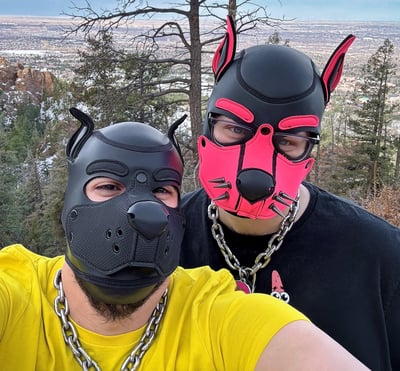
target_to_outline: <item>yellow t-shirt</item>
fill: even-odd
[[[268,295],[258,294],[248,295],[235,291],[235,283],[227,270],[213,271],[207,267],[185,270],[178,267],[170,281],[167,307],[154,341],[140,363],[140,370],[202,371],[217,370],[253,370],[264,347],[276,332],[288,323],[305,317],[290,306]],[[81,370],[70,348],[64,343],[60,321],[54,310],[54,300],[57,294],[53,281],[56,273],[64,263],[64,257],[50,258],[37,255],[19,245],[13,245],[0,250],[0,367],[2,371]],[[80,342],[85,350],[103,371],[119,370],[122,364],[142,335],[145,327],[129,333],[115,336],[105,336],[96,334],[76,325]]]

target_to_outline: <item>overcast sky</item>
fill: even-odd
[[[400,0],[254,0],[267,5],[271,17],[280,18],[295,18],[301,20],[349,20],[400,21]],[[72,0],[0,0],[0,15],[22,15],[45,16],[60,16],[63,12],[67,13],[71,13]],[[88,0],[91,4],[99,8],[113,8],[117,5],[117,0]],[[152,5],[178,4],[180,0],[148,0]],[[85,0],[74,0],[75,5],[83,4]]]

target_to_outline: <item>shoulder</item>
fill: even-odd
[[[0,311],[6,312],[9,308],[14,308],[13,313],[14,317],[17,317],[17,313],[23,313],[28,308],[32,309],[32,305],[40,303],[42,299],[38,296],[45,295],[53,289],[52,282],[56,272],[61,266],[63,261],[63,257],[50,258],[42,256],[31,251],[20,245],[11,245],[4,248],[0,251]]]
[[[321,217],[325,216],[336,219],[342,225],[348,222],[352,222],[347,226],[355,228],[367,229],[372,232],[377,231],[385,231],[393,235],[400,236],[400,230],[398,227],[394,226],[382,218],[372,213],[361,206],[350,200],[336,195],[309,183],[303,183],[310,192],[310,209],[316,216]]]
[[[210,204],[210,200],[206,193],[203,189],[199,189],[192,192],[183,195],[181,202],[181,208],[185,216],[187,223],[185,231],[185,236],[189,235],[189,239],[193,238],[193,234],[197,236],[200,234],[199,231],[203,231],[207,228],[208,218],[208,205]],[[190,243],[186,239],[184,245],[195,243],[199,242],[190,241]],[[200,238],[206,237],[205,235]]]
[[[229,310],[240,312],[244,315],[244,321],[249,321],[245,318],[250,312],[263,322],[263,318],[268,311],[276,321],[278,317],[285,320],[306,319],[305,316],[289,305],[269,295],[259,294],[246,294],[241,291],[236,291],[236,283],[230,272],[226,269],[214,270],[207,266],[198,267],[198,268],[188,269],[178,267],[173,274],[171,282],[173,291],[178,291],[180,296],[183,296],[187,302],[189,292],[194,293],[197,303],[201,297],[205,301],[212,301],[214,310],[220,309],[221,314]],[[183,290],[186,290],[186,295],[181,294]],[[274,326],[271,320],[269,326]]]
[[[20,244],[14,244],[5,247],[0,250],[0,260],[2,263],[1,265],[10,263],[21,264],[28,264],[35,265],[41,263],[46,263],[57,262],[63,260],[63,256],[52,258],[41,255],[34,252],[28,249]]]
[[[345,207],[349,207],[362,208],[354,202],[348,199],[339,196],[326,190],[315,185],[310,183],[305,182],[302,184],[306,187],[310,194],[311,203],[316,202],[323,203],[321,202],[335,204]]]
[[[208,204],[210,202],[208,197],[204,189],[201,188],[194,191],[190,192],[189,192],[183,195],[181,201],[181,205],[183,209],[192,207],[193,205],[197,206],[201,204],[204,205]]]
[[[189,290],[197,292],[211,293],[213,292],[218,293],[226,291],[230,292],[235,290],[236,284],[231,274],[227,269],[213,270],[208,266],[200,266],[202,267],[188,269],[179,267],[175,270],[172,276],[172,281],[174,289],[182,286]]]
[[[349,263],[358,258],[369,265],[371,270],[383,269],[381,274],[386,277],[390,276],[392,280],[398,281],[398,266],[400,262],[400,229],[349,200],[336,196],[317,187],[307,185],[311,195],[310,202],[299,228],[302,233],[307,232],[312,233],[315,240],[320,240],[320,245],[325,253],[346,254],[350,258]]]
[[[180,333],[185,340],[180,346],[183,354],[196,355],[196,364],[198,369],[237,370],[254,370],[256,363],[269,340],[283,327],[290,322],[306,318],[292,307],[269,295],[257,294],[248,295],[240,291],[236,291],[236,284],[230,273],[224,269],[214,271],[207,266],[191,269],[185,269],[178,267],[173,274],[169,283],[168,305],[163,324],[166,330],[161,333],[176,333],[179,340]],[[169,336],[168,345],[171,349],[171,340]]]
[[[63,262],[63,256],[51,258],[40,255],[33,252],[21,245],[16,244],[5,247],[0,250],[0,278],[3,282],[4,285],[16,288],[15,291],[18,291],[17,287],[24,288],[28,291],[35,281],[39,284],[47,284],[47,280],[50,275],[55,274],[55,271],[60,268]]]
[[[43,257],[26,248],[22,245],[18,244],[15,244],[4,247],[0,252],[0,260],[2,263],[2,265],[14,262],[17,264],[26,263],[30,263],[34,264],[38,260],[43,258]]]

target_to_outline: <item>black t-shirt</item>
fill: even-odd
[[[318,326],[346,348],[355,356],[374,371],[400,370],[400,249],[400,230],[356,205],[305,182],[311,197],[308,207],[286,236],[280,248],[272,255],[270,263],[258,272],[256,278],[256,292],[282,294],[282,298],[290,297],[289,303],[304,313]],[[182,203],[187,223],[182,247],[180,264],[187,268],[208,265],[214,269],[229,268],[211,232],[212,223],[207,214],[207,208],[210,201],[203,189],[183,195]],[[253,236],[239,235],[221,224],[227,244],[242,266],[253,267],[255,257],[266,249],[270,236]],[[237,271],[231,271],[237,279]]]

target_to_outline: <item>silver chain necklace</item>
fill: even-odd
[[[279,229],[276,233],[272,235],[267,244],[267,248],[256,257],[252,267],[248,267],[242,266],[225,241],[224,234],[221,224],[218,223],[219,213],[218,208],[213,201],[212,201],[208,207],[208,216],[212,221],[211,231],[213,237],[216,241],[227,264],[232,270],[238,271],[240,281],[245,285],[249,292],[253,293],[255,291],[256,277],[257,272],[268,265],[271,259],[272,254],[278,250],[282,244],[284,238],[292,227],[299,209],[299,194],[289,206],[288,214],[284,216]]]
[[[102,371],[98,365],[83,348],[80,343],[78,333],[75,327],[68,317],[69,313],[69,307],[67,299],[64,292],[61,274],[61,270],[59,270],[54,279],[54,285],[58,292],[54,302],[54,309],[61,322],[61,330],[65,342],[70,348],[75,358],[84,371],[92,369],[98,371]],[[143,335],[130,354],[123,363],[120,370],[122,371],[131,370],[137,370],[142,359],[145,353],[149,348],[156,335],[160,323],[164,313],[167,302],[167,297],[168,289],[166,289],[163,294],[159,302],[153,311]]]

